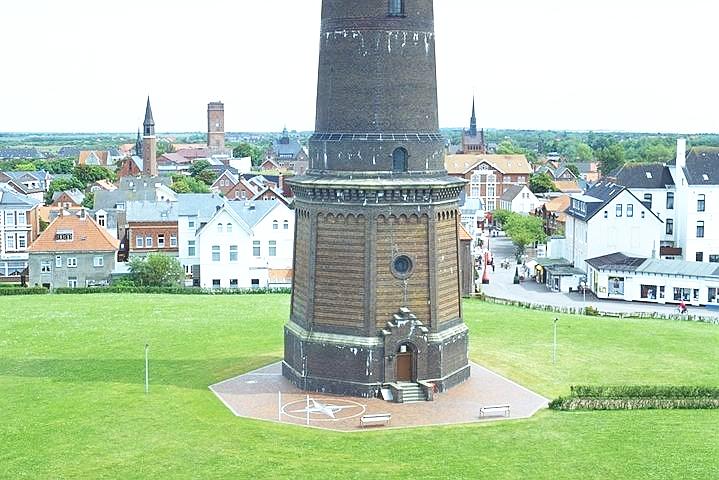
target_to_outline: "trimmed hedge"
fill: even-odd
[[[662,386],[628,385],[626,386],[572,386],[570,396],[554,399],[549,405],[550,409],[567,411],[582,410],[620,410],[643,409],[719,409],[719,388],[713,387],[689,386]]]
[[[291,293],[291,288],[270,288],[248,289],[223,289],[219,290],[213,289],[189,288],[185,287],[149,287],[127,286],[119,286],[117,287],[99,287],[77,288],[58,288],[53,291],[57,294],[73,294],[77,295],[92,294],[159,294],[182,295],[238,295],[261,294],[287,294]]]
[[[44,295],[49,293],[48,289],[41,287],[34,287],[30,288],[20,287],[5,287],[0,289],[0,296],[9,296],[32,295]]]

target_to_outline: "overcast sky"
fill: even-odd
[[[173,0],[25,0],[2,2],[0,37],[0,131],[125,132],[135,130],[142,120],[146,95],[150,94],[158,132],[206,130],[206,103],[217,99],[225,102],[227,131],[260,131],[289,129],[310,130],[314,127],[320,0]],[[717,59],[719,3],[705,0],[655,1],[607,0],[436,0],[435,4],[441,127],[456,127],[468,125],[472,93],[476,93],[480,126],[488,128],[592,130],[626,130],[656,132],[719,132],[719,63]]]

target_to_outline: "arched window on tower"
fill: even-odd
[[[393,172],[399,173],[408,171],[408,153],[406,149],[401,147],[396,149],[395,149],[392,155],[393,163]]]
[[[389,0],[389,16],[404,16],[404,0]]]

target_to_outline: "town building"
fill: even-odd
[[[478,130],[475,104],[475,100],[473,97],[472,106],[472,111],[469,130],[463,130],[462,135],[462,143],[460,152],[464,154],[487,154],[487,146],[485,142],[484,129]]]
[[[118,241],[113,238],[89,216],[82,210],[74,214],[66,213],[57,217],[29,248],[29,284],[35,286],[43,286],[47,288],[105,286],[110,284],[111,274],[115,268],[118,248]]]
[[[4,171],[0,173],[0,184],[5,184],[7,185],[22,195],[28,196],[40,202],[44,201],[44,194],[48,191],[52,178],[50,174],[44,171]]]
[[[77,189],[68,190],[59,192],[55,192],[52,197],[52,201],[49,207],[53,207],[67,209],[78,208],[82,207],[85,199],[85,193]]]
[[[200,287],[200,258],[199,245],[197,237],[198,231],[204,227],[227,202],[226,198],[216,194],[179,194],[177,198],[178,216],[178,232],[179,250],[178,259],[185,269],[187,286]]]
[[[104,150],[100,151],[94,150],[84,150],[79,152],[76,164],[78,165],[99,166],[107,168],[114,171],[117,167],[117,163],[124,158],[115,150]]]
[[[207,146],[214,152],[218,154],[226,154],[225,141],[225,128],[224,105],[223,103],[218,101],[209,103],[207,109],[208,123]]]
[[[522,214],[528,214],[532,212],[542,203],[528,187],[527,185],[513,185],[507,188],[500,198],[500,209]]]
[[[195,238],[199,260],[199,286],[212,289],[261,288],[282,286],[289,287],[290,283],[278,284],[278,280],[287,281],[291,276],[293,254],[294,220],[292,213],[282,202],[269,201],[247,202],[236,201],[224,203],[208,222],[198,230]]]
[[[571,197],[568,195],[561,195],[551,199],[535,210],[533,214],[542,219],[544,226],[544,232],[551,237],[559,234],[563,235],[565,231],[566,220],[567,218],[566,211],[569,207],[571,203]]]
[[[609,182],[602,181],[596,184],[583,195],[577,194],[571,196],[571,203],[567,210],[566,233],[563,258],[567,259],[575,268],[586,269],[585,260],[619,251],[634,255],[657,258],[659,254],[660,240],[664,222],[626,187]]]
[[[126,203],[125,217],[127,222],[124,228],[118,228],[119,232],[124,230],[124,235],[119,236],[123,248],[120,253],[121,259],[130,259],[135,256],[145,256],[151,253],[160,253],[176,257],[179,253],[178,224],[178,209],[175,201],[131,201]]]
[[[445,163],[446,169],[450,175],[466,180],[465,190],[468,198],[480,198],[487,211],[493,211],[499,208],[499,199],[509,187],[516,185],[528,185],[532,170],[531,166],[524,155],[501,155],[485,154],[481,155],[467,154],[447,155]]]
[[[32,198],[22,195],[7,187],[0,185],[0,282],[21,282],[21,276],[27,267],[28,263],[28,252],[31,244],[35,241],[39,234],[40,228],[38,209],[40,202]]]
[[[688,305],[719,305],[719,264],[670,260],[632,256],[617,252],[587,260],[588,270],[588,285],[597,298],[665,304],[670,303],[677,304],[683,302]]]
[[[305,174],[309,165],[308,156],[306,151],[297,138],[291,138],[285,127],[280,137],[275,140],[265,153],[265,158],[262,164],[264,170],[272,169],[289,171],[301,175]]]
[[[309,140],[310,167],[305,175],[288,180],[294,194],[296,225],[293,292],[290,317],[286,325],[283,375],[300,389],[366,397],[378,396],[384,387],[399,402],[410,389],[424,399],[462,383],[469,377],[468,330],[462,318],[458,240],[459,213],[458,197],[464,186],[464,179],[447,176],[444,161],[445,142],[439,130],[438,118],[433,1],[414,2],[405,10],[405,2],[378,0],[336,0],[323,2],[315,132]],[[382,42],[367,41],[382,36]]]
[[[117,173],[118,178],[132,177],[136,177],[141,176],[144,170],[144,163],[142,157],[135,155],[129,156],[123,159],[120,163]]]

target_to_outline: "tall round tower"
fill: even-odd
[[[445,389],[468,379],[467,330],[461,315],[458,244],[458,197],[464,182],[448,176],[444,167],[444,143],[438,128],[433,0],[323,0],[316,126],[310,141],[310,169],[306,175],[289,181],[295,194],[296,216],[294,286],[290,319],[285,328],[284,375],[302,389],[363,396],[374,396],[384,384],[413,381],[427,388]]]

